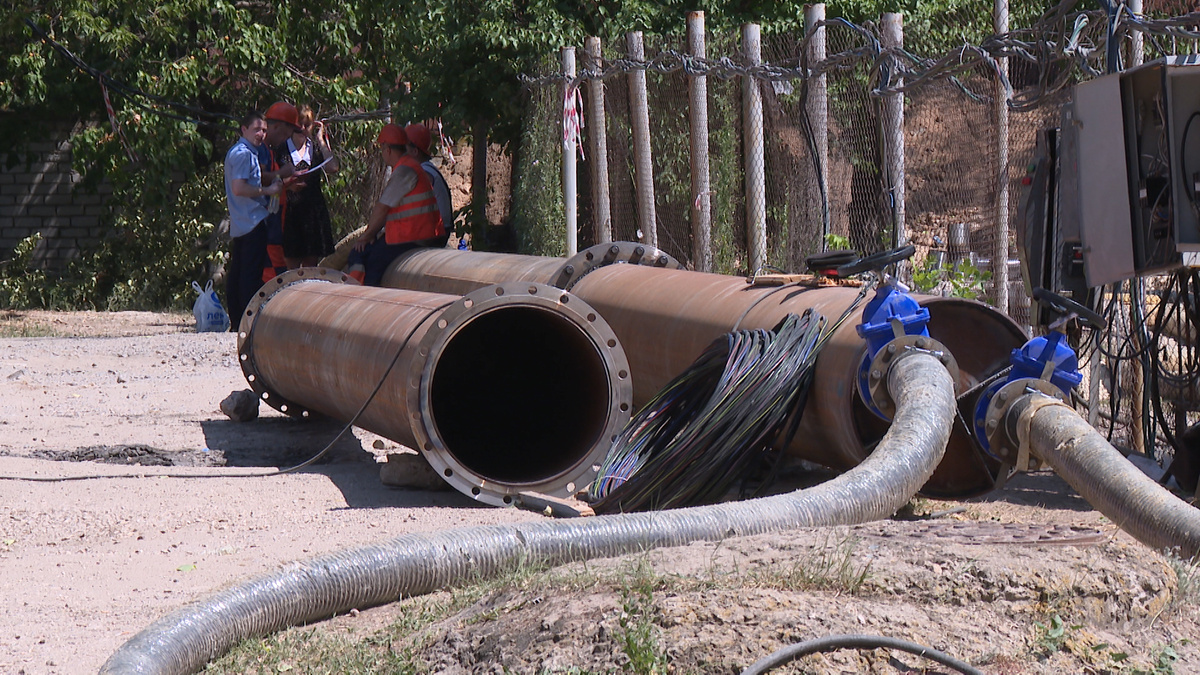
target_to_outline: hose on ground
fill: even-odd
[[[908,652],[952,668],[966,675],[983,675],[983,671],[978,670],[969,664],[940,651],[914,642],[883,636],[851,634],[828,636],[799,643],[783,648],[756,662],[742,672],[741,675],[762,675],[774,668],[811,654],[846,649],[876,649],[883,648]]]
[[[1136,539],[1156,550],[1173,553],[1185,559],[1195,558],[1200,552],[1200,511],[1177,497],[1140,471],[1070,407],[1060,403],[1043,404],[1046,398],[1028,394],[1014,403],[1008,418],[1016,420],[1017,427],[1026,429],[1030,451],[1044,460],[1091,505]]]
[[[890,517],[929,479],[943,456],[957,410],[952,379],[940,361],[932,355],[916,352],[897,361],[890,371],[888,385],[898,410],[890,429],[867,460],[841,476],[809,489],[752,500],[658,512],[615,515],[566,521],[546,521],[507,526],[483,526],[442,532],[404,535],[391,541],[295,563],[231,588],[160,619],[122,645],[100,669],[103,674],[150,673],[177,674],[194,672],[243,640],[357,608],[364,608],[432,592],[454,584],[492,577],[519,564],[554,565],[673,546],[808,527],[855,524]]]

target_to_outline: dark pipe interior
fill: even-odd
[[[458,330],[443,350],[433,372],[430,394],[433,420],[448,452],[471,471],[492,481],[511,484],[534,483],[553,478],[578,465],[601,439],[612,403],[608,375],[600,350],[579,326],[560,315],[543,308],[516,305],[500,307],[480,315]]]

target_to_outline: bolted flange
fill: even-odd
[[[998,390],[992,398],[987,410],[982,429],[977,426],[976,432],[984,434],[988,443],[988,451],[1004,463],[1013,465],[1016,471],[1033,471],[1039,469],[1042,463],[1040,459],[1030,454],[1027,467],[1015,466],[1019,455],[1019,440],[1015,438],[1008,420],[1009,413],[1016,401],[1029,394],[1035,392],[1069,403],[1062,390],[1049,381],[1032,378],[1022,378],[1006,384]]]
[[[258,397],[269,405],[283,413],[295,417],[308,418],[312,412],[302,406],[298,405],[266,387],[255,365],[252,346],[254,321],[261,310],[277,292],[288,286],[298,283],[323,282],[358,285],[358,281],[346,274],[329,268],[316,267],[291,270],[275,277],[264,284],[250,301],[244,314],[240,317],[237,352],[240,365],[250,387]]]
[[[954,382],[956,395],[961,394],[963,387],[957,362],[948,349],[938,341],[930,337],[921,335],[904,335],[894,339],[877,352],[876,356],[869,364],[864,361],[863,370],[860,374],[860,385],[865,384],[870,402],[889,420],[895,413],[895,405],[887,386],[887,376],[892,366],[902,358],[915,353],[925,353],[936,357],[946,368]]]
[[[567,259],[552,277],[554,286],[564,290],[569,290],[582,278],[596,269],[613,264],[629,264],[670,269],[683,269],[682,264],[656,247],[635,242],[612,242],[605,244],[598,244],[588,248]]]

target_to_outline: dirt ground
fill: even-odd
[[[235,335],[192,333],[190,314],[0,312],[0,337],[0,353],[0,475],[47,479],[102,475],[106,478],[49,482],[0,481],[0,673],[93,673],[122,642],[162,615],[229,585],[292,561],[414,532],[538,519],[538,514],[479,506],[457,492],[388,489],[379,482],[379,462],[398,445],[361,430],[335,447],[328,460],[297,473],[271,477],[237,477],[298,463],[321,450],[341,429],[336,423],[293,421],[264,406],[257,422],[233,423],[217,410],[221,398],[246,386],[234,355]],[[685,547],[568,568],[563,573],[630,575],[636,566],[661,576],[650,602],[653,633],[674,673],[736,673],[776,649],[800,640],[846,633],[884,635],[927,644],[993,673],[1200,673],[1200,571],[1149,550],[1117,529],[1051,473],[1018,477],[1001,491],[962,503],[916,501],[916,517],[830,530],[807,530]],[[413,636],[430,673],[622,672],[634,670],[621,638],[629,601],[617,587],[570,585],[498,591]],[[839,673],[952,672],[902,652],[843,651],[806,659],[800,672]],[[403,606],[391,605],[337,618],[315,627],[323,636],[361,636],[394,625]],[[861,585],[818,588],[793,582],[805,568],[840,560],[840,568],[863,571]],[[154,473],[205,475],[197,478],[153,478]]]

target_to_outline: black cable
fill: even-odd
[[[62,482],[101,479],[138,478],[246,478],[269,477],[292,473],[313,464],[330,451],[336,444],[355,424],[381,389],[413,335],[426,321],[440,310],[456,302],[457,299],[438,306],[434,308],[408,332],[379,381],[359,409],[336,436],[316,455],[298,465],[263,473],[180,474],[167,473],[139,474],[118,474],[43,478],[0,475],[0,480],[35,482]]]
[[[984,672],[967,663],[938,650],[913,642],[892,637],[856,634],[828,636],[799,643],[783,648],[756,662],[744,670],[740,675],[760,675],[809,654],[847,649],[889,649],[908,652],[949,667],[967,675],[984,675]]]
[[[783,433],[793,434],[795,421],[803,407],[800,398],[806,393],[819,344],[826,333],[826,320],[810,309],[800,317],[790,313],[774,331],[746,330],[729,333],[713,342],[698,359],[640,410],[616,438],[589,491],[594,500],[592,506],[598,513],[667,508],[715,502],[751,470]]]

